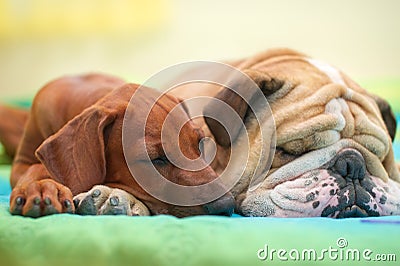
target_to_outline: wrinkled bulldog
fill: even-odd
[[[198,117],[197,122],[207,135],[214,138],[217,144],[217,153],[212,165],[218,173],[223,172],[229,160],[243,163],[240,152],[233,153],[233,147],[240,147],[248,137],[250,152],[244,172],[229,170],[231,175],[242,175],[232,191],[236,201],[236,212],[246,216],[289,217],[313,217],[318,216],[338,218],[395,215],[400,215],[400,181],[399,172],[394,160],[392,145],[396,128],[396,120],[387,102],[368,92],[336,68],[295,51],[287,49],[274,49],[230,64],[245,73],[259,86],[270,105],[276,129],[275,133],[276,147],[271,158],[267,152],[262,153],[255,151],[266,141],[259,134],[264,122],[259,123],[245,101],[236,93],[229,89],[214,85],[207,86],[201,91],[183,87],[175,89],[174,94],[186,99],[199,95],[206,95],[214,97],[230,105],[243,120],[245,127],[236,127],[239,132],[227,133],[223,125],[231,123],[228,115],[223,122],[207,118],[212,114],[223,112],[217,104],[209,103],[204,108],[205,119]],[[256,166],[268,167],[267,160],[271,160],[270,169],[261,169],[263,174],[258,185],[251,187],[250,182]],[[248,89],[238,84],[234,91],[243,93]],[[229,134],[234,136],[233,140],[229,138]]]

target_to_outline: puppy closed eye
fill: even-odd
[[[168,159],[165,155],[163,155],[151,160],[152,164],[155,166],[165,166],[169,164],[170,163]]]
[[[198,147],[200,155],[204,158],[205,156],[204,151],[205,153],[204,146],[204,139],[201,139],[199,142]]]

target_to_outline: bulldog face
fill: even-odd
[[[271,169],[256,189],[248,190],[249,176],[254,170],[252,161],[258,161],[258,154],[250,158],[245,172],[239,184],[233,191],[237,199],[238,211],[247,216],[304,217],[319,216],[340,218],[388,215],[400,215],[400,183],[399,173],[395,163],[391,144],[395,133],[396,122],[388,104],[381,99],[370,94],[333,67],[290,50],[275,50],[241,62],[238,67],[256,81],[270,104],[276,127],[276,149]],[[250,150],[256,149],[260,140],[260,125],[254,122],[254,115],[247,111],[244,120],[251,144]],[[229,101],[232,97],[229,92],[223,90],[216,96],[241,110],[244,103],[236,100],[236,105]],[[231,145],[240,145],[246,136],[242,133]],[[216,137],[220,128],[208,122],[211,131]],[[217,140],[218,143],[226,146],[226,140]],[[260,158],[263,162],[269,158]]]

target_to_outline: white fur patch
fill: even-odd
[[[318,60],[310,58],[305,59],[311,64],[329,77],[333,83],[336,83],[341,85],[346,86],[344,81],[339,71],[335,68],[328,64]]]
[[[335,129],[333,130],[342,131],[346,125],[346,121],[342,113],[342,107],[345,106],[346,106],[348,109],[347,104],[344,100],[340,98],[338,99],[334,98],[326,104],[325,111],[325,113],[334,115],[337,119],[338,123]]]

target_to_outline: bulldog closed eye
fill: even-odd
[[[246,191],[240,209],[243,214],[253,216],[268,216],[291,217],[324,216],[342,218],[387,215],[395,215],[400,213],[400,198],[399,173],[394,161],[391,143],[394,133],[395,120],[391,112],[385,114],[380,110],[375,98],[343,74],[331,66],[290,51],[276,51],[262,55],[257,63],[245,66],[250,71],[258,71],[258,76],[264,73],[287,84],[283,91],[278,90],[270,96],[271,108],[275,119],[278,151],[274,159],[272,168],[260,187],[254,191]]]
[[[395,163],[391,144],[395,134],[396,122],[392,111],[386,101],[371,94],[334,67],[295,51],[287,49],[274,49],[230,64],[245,73],[256,82],[269,102],[276,127],[276,148],[271,169],[264,169],[257,178],[261,183],[255,188],[249,186],[251,177],[256,170],[257,161],[265,161],[269,159],[255,150],[264,142],[259,130],[265,125],[258,123],[246,103],[238,95],[227,88],[211,85],[200,92],[193,90],[178,89],[174,93],[188,99],[198,94],[211,96],[227,103],[242,116],[246,128],[237,135],[232,144],[222,126],[211,119],[196,120],[203,131],[214,137],[218,145],[218,153],[212,165],[218,174],[225,169],[228,160],[233,160],[241,154],[229,154],[229,148],[242,146],[248,133],[251,152],[245,170],[239,181],[231,191],[236,200],[236,211],[246,216],[291,217],[303,217],[322,216],[339,218],[390,215],[400,215],[400,181],[398,168]],[[204,110],[204,114],[221,113],[222,109],[209,103]],[[247,88],[237,84],[234,90],[242,92]],[[226,117],[224,122],[229,123],[230,118]]]

